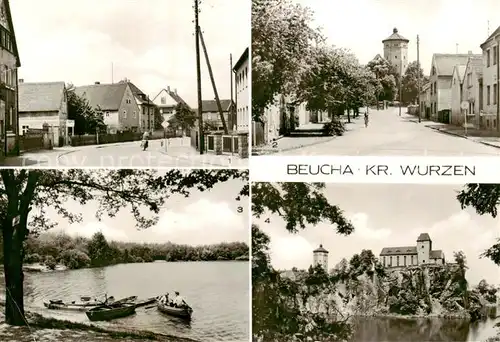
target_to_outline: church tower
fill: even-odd
[[[417,247],[418,265],[421,265],[430,263],[430,256],[432,248],[432,242],[428,233],[421,233],[418,238],[417,241]]]
[[[397,73],[402,76],[404,75],[408,65],[408,46],[409,40],[405,38],[399,34],[397,28],[393,28],[393,34],[381,42],[384,44],[384,58],[388,61],[395,66]]]
[[[328,272],[328,253],[329,253],[321,244],[318,248],[313,251],[313,268],[317,265],[321,265],[324,269],[327,274]]]

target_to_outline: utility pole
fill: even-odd
[[[421,66],[420,68],[419,49],[419,35],[417,35],[417,63],[418,71],[417,69],[418,81],[417,83],[418,87],[418,95],[417,99],[418,103],[418,118],[419,124],[421,121],[421,104],[420,100],[421,92],[421,78],[420,74]]]
[[[199,15],[199,0],[194,0],[195,20],[195,24],[196,60],[197,82],[198,111],[198,117],[199,139],[199,147],[200,155],[204,155],[205,146],[204,135],[203,118],[202,99],[201,76],[200,53],[200,38]]]

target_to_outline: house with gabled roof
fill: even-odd
[[[115,134],[118,132],[128,131],[139,132],[139,108],[131,88],[128,82],[108,84],[101,84],[99,81],[92,85],[76,87],[74,92],[78,95],[83,97],[88,100],[90,106],[98,111],[102,112],[105,125],[107,126],[108,133]]]
[[[1,146],[0,151],[0,156],[19,153],[19,133],[18,102],[17,98],[18,92],[18,69],[21,65],[10,7],[9,0],[0,0],[0,46],[1,50],[0,57],[0,141]]]
[[[433,54],[431,66],[430,80],[431,86],[431,119],[435,121],[446,123],[450,123],[451,103],[451,85],[453,73],[455,65],[465,65],[470,57],[477,57],[481,56],[470,52],[467,54],[445,54],[437,53]]]
[[[212,130],[223,131],[223,126],[216,100],[202,100],[202,110],[203,122],[214,129]],[[223,115],[227,126],[228,125],[230,113],[233,108],[234,104],[230,99],[220,99],[220,103],[222,108]],[[195,113],[198,113],[198,109],[194,108]],[[232,127],[227,127],[231,131]]]
[[[24,135],[31,129],[41,129],[47,124],[53,136],[53,141],[55,145],[62,145],[68,143],[68,137],[72,128],[67,126],[68,112],[68,107],[66,87],[65,82],[43,82],[29,83],[19,79],[19,124],[21,128],[20,134]]]
[[[458,124],[462,125],[465,124],[465,119],[468,124],[472,124],[476,127],[480,127],[480,113],[483,109],[483,60],[482,55],[478,57],[472,57],[468,59],[464,73],[462,83],[463,83],[461,100],[467,102],[468,108],[464,110],[463,115],[459,116]]]
[[[500,73],[500,53],[499,49],[500,33],[500,25],[480,46],[482,50],[483,64],[483,88],[484,86],[483,99],[484,108],[481,117],[481,128],[492,129],[498,129],[498,123],[500,116],[500,103],[499,99],[500,79],[498,76]]]
[[[466,65],[455,65],[452,75],[451,88],[451,114],[450,123],[458,125],[465,120],[459,118],[464,115],[461,106],[463,99],[462,100],[463,90],[463,81]]]
[[[161,90],[152,100],[155,105],[159,108],[160,114],[163,118],[163,121],[169,121],[175,114],[175,109],[177,105],[181,103],[190,108],[191,108],[183,98],[177,93],[177,89],[171,89],[169,85],[168,87]]]
[[[388,247],[383,248],[379,256],[379,260],[384,266],[389,268],[398,267],[418,266],[427,265],[445,265],[445,257],[442,250],[432,250],[432,241],[428,233],[421,233],[417,239],[417,243],[416,246]]]
[[[139,128],[142,133],[147,131],[151,132],[155,130],[155,112],[157,107],[147,94],[145,93],[134,84],[127,79],[120,82],[127,82],[131,90],[134,95],[136,102],[139,108]]]

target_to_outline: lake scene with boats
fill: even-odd
[[[43,303],[58,300],[80,302],[82,296],[103,299],[105,295],[112,296],[117,300],[136,295],[138,303],[167,293],[173,294],[177,290],[193,310],[190,320],[159,311],[155,301],[136,308],[133,314],[107,321],[97,321],[92,323],[106,328],[148,331],[188,338],[201,341],[247,341],[249,334],[249,268],[248,261],[175,262],[155,261],[156,262],[119,264],[105,267],[45,272],[25,272],[25,309],[50,317],[84,323],[91,323],[84,311],[64,310],[52,310],[45,307]]]

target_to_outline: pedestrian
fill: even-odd
[[[365,128],[366,127],[368,127],[369,119],[368,112],[365,112],[364,117]]]

